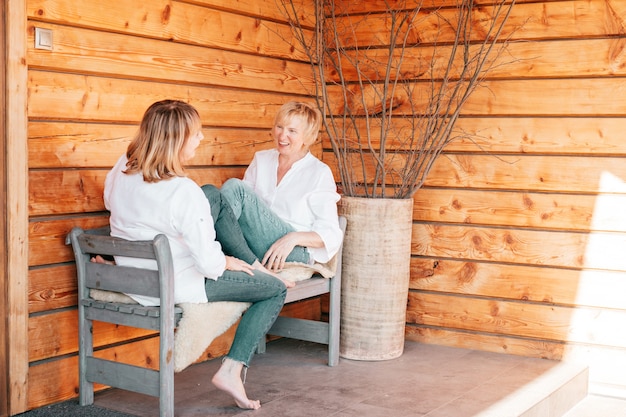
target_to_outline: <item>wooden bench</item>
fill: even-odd
[[[159,235],[150,241],[129,241],[109,236],[108,227],[84,231],[79,228],[72,229],[67,239],[74,251],[78,280],[79,372],[79,401],[82,406],[92,404],[94,400],[94,383],[98,383],[159,398],[160,417],[174,416],[174,330],[182,315],[182,309],[174,305],[174,273],[169,243],[165,235]],[[339,346],[341,275],[341,248],[337,260],[337,273],[330,279],[317,276],[299,282],[287,292],[286,303],[297,301],[329,293],[329,322],[283,317],[279,317],[268,334],[327,344],[329,348],[328,365],[333,366],[339,362]],[[151,369],[95,357],[93,346],[93,321],[101,321],[128,326],[159,331],[160,335],[159,360],[159,370]],[[92,289],[150,296],[160,298],[160,307],[147,307],[137,304],[99,301],[91,298],[90,293]],[[146,269],[91,262],[92,254],[132,257],[156,260],[157,270]],[[265,338],[257,349],[258,354],[265,352]],[[342,217],[339,222],[345,232],[346,220]]]
[[[343,244],[337,254],[335,276],[328,279],[317,275],[305,280],[296,282],[296,286],[288,289],[285,301],[286,304],[325,294],[329,294],[328,322],[279,316],[267,334],[318,343],[328,345],[328,366],[336,366],[339,361],[341,290],[341,273]],[[347,221],[345,217],[339,216],[339,224],[345,236]],[[256,353],[265,353],[265,339],[261,339]]]

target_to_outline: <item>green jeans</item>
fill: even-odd
[[[283,306],[287,290],[283,282],[271,275],[255,270],[253,276],[245,272],[227,270],[217,280],[205,279],[205,290],[209,302],[218,301],[236,301],[253,303],[243,315],[239,323],[228,357],[243,364],[248,367],[259,341],[264,337],[274,322]],[[220,191],[216,187],[208,185],[202,187],[209,201],[216,231],[217,239],[221,244],[225,254],[239,258],[251,264],[257,259],[256,255],[250,250],[228,203],[222,199]]]
[[[274,242],[289,232],[293,232],[294,228],[275,214],[257,195],[252,189],[241,180],[232,178],[226,181],[221,188],[221,193],[223,197],[229,204],[249,247],[259,259],[263,259],[265,254]],[[310,257],[305,247],[296,246],[285,261],[308,263]]]

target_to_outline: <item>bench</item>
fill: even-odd
[[[169,243],[165,235],[157,235],[152,241],[130,241],[109,236],[109,227],[84,231],[76,226],[68,235],[67,242],[71,243],[75,257],[78,280],[79,376],[79,404],[84,405],[94,404],[94,382],[159,398],[160,417],[174,416],[174,340],[175,328],[182,316],[183,310],[174,304],[174,273]],[[300,282],[288,290],[285,303],[289,303],[329,293],[329,322],[285,317],[278,317],[268,334],[319,343],[328,345],[328,366],[336,366],[339,359],[339,346],[341,275],[341,248],[337,260],[337,270],[334,277],[327,279],[316,275]],[[95,357],[93,346],[93,321],[102,321],[121,325],[159,331],[160,338],[158,370]],[[108,302],[93,299],[90,295],[91,289],[124,293],[130,293],[160,298],[160,306],[147,307],[132,303]],[[106,256],[122,256],[156,260],[157,270],[127,267],[111,264],[90,262],[94,254]],[[265,338],[257,347],[257,353],[265,353]],[[342,216],[339,222],[345,233],[346,221]]]

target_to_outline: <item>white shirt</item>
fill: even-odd
[[[215,239],[215,231],[209,203],[200,187],[191,179],[183,177],[176,177],[154,183],[145,182],[141,173],[129,175],[122,173],[126,168],[127,157],[123,155],[108,174],[105,181],[104,198],[105,206],[110,212],[111,235],[129,240],[150,240],[160,233],[165,234],[168,238],[172,253],[175,276],[175,303],[190,302],[206,302],[205,278],[216,279],[225,271],[226,260],[219,243]],[[146,267],[156,269],[156,261],[116,257],[116,264]],[[133,299],[144,305],[157,305],[159,299],[129,294]]]
[[[312,231],[317,232],[326,246],[322,248],[307,248],[313,260],[323,263],[329,261],[336,253],[340,247],[343,236],[338,222],[337,203],[341,197],[336,190],[336,184],[331,171],[329,167],[310,153],[293,165],[277,185],[278,158],[280,153],[275,149],[256,152],[252,161],[244,175],[244,182],[250,185],[258,196],[282,219],[291,225],[297,231]]]

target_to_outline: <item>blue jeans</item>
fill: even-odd
[[[255,270],[253,276],[241,271],[226,271],[217,280],[205,279],[205,290],[209,302],[216,301],[232,301],[251,302],[252,304],[244,313],[238,325],[234,339],[227,357],[243,364],[248,367],[259,341],[264,337],[276,319],[283,306],[287,290],[282,281],[270,275]]]
[[[288,233],[295,231],[293,227],[275,214],[257,195],[254,191],[241,180],[233,178],[226,181],[221,188],[221,193],[223,197],[229,204],[249,247],[260,261],[274,242]],[[296,246],[285,261],[309,263],[309,254],[305,247]]]
[[[228,357],[243,364],[247,367],[261,338],[266,334],[276,319],[283,306],[287,290],[282,281],[268,274],[255,270],[253,276],[241,271],[226,271],[217,280],[205,279],[205,290],[209,302],[218,301],[232,301],[251,302],[252,304],[242,316],[229,352]],[[228,203],[223,199],[219,189],[211,185],[206,185],[202,188],[211,206],[211,211],[216,232],[216,238],[220,243],[225,254],[241,259],[251,264],[258,258],[249,248],[237,221]]]
[[[201,187],[210,204],[216,235],[216,239],[222,246],[224,254],[238,258],[252,265],[257,259],[262,260],[250,248],[228,201],[223,196],[219,189],[212,185],[208,184]]]

